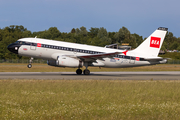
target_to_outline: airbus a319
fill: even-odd
[[[72,43],[52,40],[43,39],[39,38],[23,38],[18,40],[14,43],[13,43],[7,46],[8,50],[21,56],[25,56],[30,57],[30,62],[29,60],[28,68],[32,68],[32,63],[34,58],[46,59],[48,65],[60,67],[68,67],[79,68],[75,71],[78,75],[82,74],[82,73],[89,76],[90,72],[88,69],[89,66],[102,67],[120,68],[127,67],[131,67],[151,65],[159,64],[168,62],[166,61],[168,60],[157,56],[158,55],[168,29],[163,27],[160,27],[156,30],[134,50],[123,50],[108,48],[94,46],[81,44]],[[83,72],[81,69],[84,65],[86,69]]]

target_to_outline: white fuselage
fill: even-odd
[[[25,42],[25,45],[23,42],[22,44],[18,51],[18,54],[22,56],[26,56],[31,57],[44,59],[49,60],[56,60],[58,55],[68,55],[72,57],[73,56],[84,55],[97,54],[115,52],[120,52],[123,54],[115,55],[114,58],[109,58],[105,57],[102,59],[97,59],[94,63],[94,60],[91,65],[91,66],[110,67],[131,67],[140,66],[157,64],[161,63],[165,63],[167,61],[157,61],[151,62],[144,60],[140,57],[142,56],[136,56],[134,52],[132,51],[128,51],[126,55],[124,54],[122,50],[116,49],[106,48],[94,46],[66,42],[50,40],[43,39],[37,38],[22,38],[24,39],[20,39],[17,41]],[[28,45],[29,42],[31,45]],[[33,43],[34,44],[36,45],[33,46]]]

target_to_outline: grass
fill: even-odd
[[[33,67],[29,69],[28,67],[27,69],[27,64],[8,63],[0,63],[0,72],[75,72],[77,68],[67,68],[57,67],[49,66],[45,64],[41,64],[33,63]],[[163,64],[161,65],[145,66],[140,67],[128,68],[103,68],[99,69],[98,67],[89,67],[90,71],[94,72],[101,71],[180,71],[180,64]],[[83,69],[85,69],[84,67]]]
[[[140,81],[110,80],[112,81],[106,80],[0,80],[0,119],[26,119],[33,120],[37,119],[39,120],[68,119],[75,119],[79,120],[90,119],[98,119],[107,120],[111,119],[120,120],[138,120],[142,119],[151,120],[164,119],[162,120],[176,119],[180,119],[180,81]]]

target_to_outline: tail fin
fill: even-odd
[[[159,52],[164,40],[165,36],[167,32],[168,28],[160,27],[152,33],[145,41],[144,39],[144,42],[140,44],[137,48],[133,50],[133,53],[137,54],[136,55],[136,56],[149,58],[153,58],[158,56]]]

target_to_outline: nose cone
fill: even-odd
[[[13,43],[9,45],[8,45],[7,49],[11,52],[12,52],[16,54],[18,54],[18,50],[20,46],[21,45],[18,45]]]

